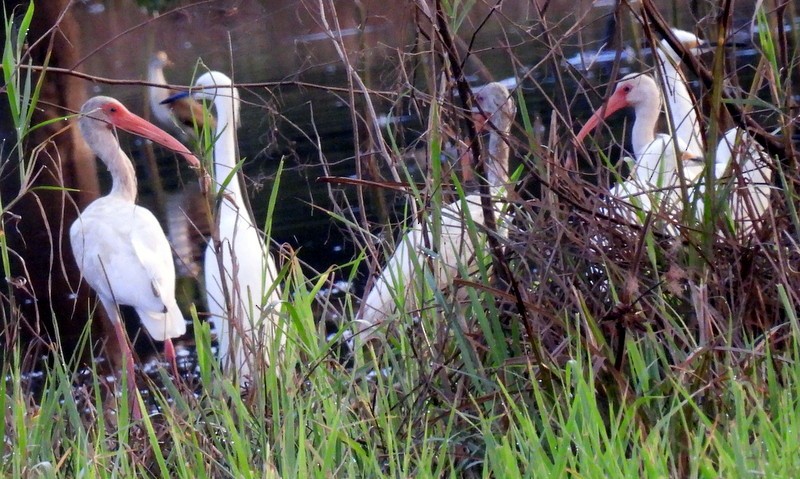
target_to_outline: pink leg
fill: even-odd
[[[164,354],[166,359],[172,367],[175,379],[179,379],[180,377],[179,370],[177,364],[177,358],[175,349],[172,341],[170,338],[166,338],[164,346]]]
[[[134,361],[130,347],[127,338],[126,334],[120,321],[115,321],[115,330],[119,346],[123,349],[124,359],[126,366],[128,393],[133,419],[138,421],[142,419],[142,415],[137,397],[138,393],[138,389],[136,383],[134,365]]]

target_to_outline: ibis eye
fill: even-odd
[[[117,108],[115,107],[110,107],[109,111],[113,113],[116,113],[117,112]]]

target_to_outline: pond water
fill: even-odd
[[[346,263],[360,252],[340,223],[324,212],[335,208],[327,185],[316,180],[323,175],[350,177],[356,173],[357,153],[369,147],[356,144],[346,69],[321,18],[319,5],[324,4],[327,22],[335,23],[349,60],[356,66],[370,89],[380,93],[373,97],[379,118],[391,114],[398,119],[399,137],[406,145],[423,138],[427,119],[418,117],[407,101],[413,87],[427,93],[432,61],[429,53],[412,53],[412,46],[430,32],[418,30],[421,13],[408,2],[335,2],[335,15],[329,1],[232,0],[193,2],[170,14],[155,15],[127,0],[82,0],[72,5],[82,36],[73,43],[83,58],[75,69],[98,77],[145,81],[148,61],[155,52],[164,50],[175,64],[165,72],[169,84],[188,85],[206,69],[223,71],[242,86],[242,126],[238,132],[247,186],[257,223],[263,225],[279,166],[284,162],[272,224],[273,241],[290,244],[304,261],[317,270]],[[465,62],[465,71],[473,85],[506,78],[521,89],[529,118],[540,118],[545,131],[554,108],[572,125],[559,124],[558,134],[564,139],[590,111],[582,88],[596,85],[601,95],[617,51],[609,47],[595,55],[607,35],[612,7],[588,0],[554,0],[549,3],[545,29],[532,1],[506,1],[496,10],[479,3],[460,22],[458,31],[462,58],[468,44],[473,52]],[[179,215],[175,199],[197,178],[170,155],[159,158],[158,174],[168,195],[168,217]],[[147,89],[142,85],[114,85],[86,82],[87,93],[117,97],[134,112],[147,116]],[[144,143],[123,135],[139,176],[141,203],[158,211]],[[751,62],[757,53],[749,43],[749,24],[753,2],[738,2],[735,21],[742,43],[730,52],[738,61]],[[629,40],[622,51],[622,72],[647,69],[648,53]],[[663,13],[675,25],[692,31],[697,14],[686,8],[664,8]],[[336,186],[333,195],[342,204],[356,205],[353,186]],[[377,232],[381,226],[376,203],[367,201],[367,213]],[[387,189],[384,194],[390,206],[395,194]],[[622,29],[630,39],[630,18]],[[583,68],[588,61],[596,64],[590,69]],[[558,49],[547,47],[552,40]]]
[[[414,22],[420,15],[409,2],[337,2],[335,15],[327,1],[214,1],[189,5],[169,15],[153,15],[125,0],[85,0],[74,5],[83,36],[78,45],[85,57],[77,69],[89,74],[116,79],[144,80],[149,57],[158,50],[165,50],[175,64],[165,72],[169,84],[191,84],[194,72],[208,68],[227,72],[239,83],[284,82],[275,86],[243,88],[242,126],[239,131],[239,145],[256,220],[263,222],[279,162],[285,161],[272,228],[274,240],[300,248],[300,257],[319,269],[351,259],[354,250],[325,212],[332,207],[327,187],[315,180],[326,173],[322,163],[327,163],[330,175],[351,176],[355,169],[355,150],[349,95],[327,87],[347,87],[347,72],[321,19],[320,6],[324,4],[328,23],[338,22],[343,43],[352,62],[362,70],[371,90],[404,91],[404,81],[424,86],[420,73],[411,71],[409,47],[419,36]],[[542,31],[533,2],[506,2],[490,16],[490,5],[475,5],[458,30],[465,45],[471,42],[474,54],[466,64],[466,71],[476,84],[507,77],[521,78],[529,115],[542,116],[546,126],[552,106],[547,99],[549,90],[557,108],[569,104],[581,116],[587,105],[571,91],[559,100],[552,71],[567,59],[580,68],[579,44],[588,51],[598,47],[607,27],[610,8],[592,8],[592,1],[551,1],[547,15],[550,34],[559,39],[571,28],[582,25],[560,41],[565,56],[549,60],[532,69],[549,52],[540,36]],[[119,98],[135,112],[145,112],[146,88],[139,85],[121,86],[98,83],[87,86],[92,94],[106,94]],[[407,140],[413,140],[423,128],[423,123],[391,98],[375,102],[381,116],[391,111],[406,119]],[[182,184],[195,181],[189,171],[176,176],[176,161],[162,161],[160,171],[168,193],[180,191]],[[137,165],[143,204],[152,201],[153,196],[140,143],[129,146]],[[689,29],[692,25],[679,18],[677,24]]]

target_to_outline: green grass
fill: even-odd
[[[431,371],[428,366],[409,367],[410,360],[393,354],[378,366],[394,366],[392,371],[368,381],[333,365],[299,366],[298,371],[278,377],[271,373],[245,398],[218,370],[196,399],[180,387],[168,388],[171,404],[161,402],[164,412],[131,425],[124,397],[118,404],[118,421],[99,411],[88,415],[72,402],[73,382],[66,365],[55,365],[37,408],[23,391],[12,363],[3,371],[12,374],[1,395],[6,413],[4,429],[8,449],[1,468],[5,476],[28,477],[38,471],[45,477],[262,477],[275,466],[286,477],[459,477],[468,473],[481,477],[573,477],[794,477],[799,471],[797,428],[800,415],[800,371],[796,343],[784,354],[704,350],[677,366],[664,364],[657,351],[662,347],[645,337],[627,341],[631,371],[616,378],[598,378],[589,361],[597,358],[576,344],[570,359],[560,370],[550,369],[547,383],[536,379],[543,372],[534,364],[503,368],[503,379],[497,374],[469,378],[455,370]],[[712,375],[704,371],[707,355],[714,355],[717,367]],[[483,395],[472,394],[469,383],[480,382]],[[88,393],[101,403],[100,385]],[[711,381],[698,381],[700,373]]]
[[[290,255],[282,272],[285,300],[280,327],[287,339],[279,367],[267,367],[244,392],[234,378],[221,372],[212,353],[208,327],[195,320],[199,384],[176,381],[160,369],[148,384],[160,411],[133,422],[125,386],[109,380],[107,371],[95,371],[80,380],[82,366],[53,346],[42,394],[31,394],[24,371],[28,345],[15,343],[5,352],[0,387],[2,453],[0,476],[32,478],[198,477],[283,478],[380,477],[406,478],[629,477],[799,477],[800,469],[800,326],[796,313],[800,299],[797,261],[796,164],[775,164],[783,189],[773,195],[774,218],[759,238],[745,246],[717,235],[714,225],[684,225],[683,241],[671,241],[652,229],[625,228],[596,216],[598,203],[582,192],[601,190],[560,170],[560,159],[547,154],[568,150],[568,140],[554,135],[539,145],[529,118],[518,119],[512,150],[523,165],[515,177],[525,182],[526,172],[541,174],[548,184],[540,198],[513,197],[510,206],[516,218],[505,252],[509,272],[521,285],[520,302],[490,273],[491,251],[480,248],[481,270],[467,279],[473,283],[436,291],[430,278],[421,273],[414,313],[399,313],[380,344],[357,351],[352,366],[344,367],[335,357],[336,342],[326,342],[315,317],[319,292],[331,278],[331,271],[313,275]],[[24,143],[40,86],[22,65],[24,36],[13,42],[11,12],[7,12],[3,72],[18,140],[6,157],[24,165],[36,156]],[[424,181],[406,170],[405,179],[422,184],[407,196],[408,211],[423,211],[431,232],[441,231],[441,205],[448,202],[445,191],[465,192],[436,161]],[[445,105],[429,105],[429,150],[438,158],[446,139],[437,124],[456,119]],[[764,32],[759,39],[766,54],[758,77],[775,76],[781,46]],[[790,81],[779,84],[768,98],[781,122],[786,120]],[[20,321],[11,284],[2,295],[4,325]],[[473,1],[449,5],[452,27],[464,29]],[[5,277],[15,277],[5,236],[0,237]],[[330,216],[356,231],[359,220],[337,211]],[[368,252],[340,268],[351,278]],[[385,140],[397,154],[406,146],[393,136]],[[468,238],[478,239],[481,227],[468,221]],[[354,297],[345,300],[348,319],[358,306]],[[361,230],[360,243],[374,243],[374,235]],[[759,12],[759,25],[768,24],[770,12]],[[607,247],[597,248],[598,234],[608,238]],[[466,318],[470,331],[460,331],[460,315]],[[407,296],[404,290],[395,295],[402,307]],[[712,117],[711,131],[722,130]]]

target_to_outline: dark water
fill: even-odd
[[[87,58],[77,69],[94,75],[119,79],[144,80],[150,54],[164,49],[176,64],[165,73],[170,84],[190,84],[194,72],[212,68],[232,75],[237,83],[287,82],[280,86],[245,88],[239,144],[256,220],[262,224],[280,160],[284,163],[273,224],[273,239],[300,248],[300,257],[319,270],[351,259],[355,250],[334,222],[322,211],[334,208],[326,187],[315,180],[324,174],[323,162],[329,165],[328,175],[347,176],[354,174],[356,146],[352,129],[350,97],[342,91],[328,91],[325,87],[348,87],[346,70],[321,20],[319,1],[217,1],[189,6],[169,15],[150,14],[126,0],[88,0],[76,3],[75,12],[82,27],[82,37],[76,44]],[[533,2],[505,2],[491,15],[488,6],[477,4],[457,29],[464,46],[471,43],[473,54],[465,63],[465,71],[476,84],[512,76],[520,80],[530,117],[540,117],[547,126],[553,106],[579,117],[586,115],[587,102],[573,90],[578,86],[553,74],[558,69],[569,70],[564,60],[599,46],[607,29],[611,8],[592,8],[592,1],[550,1],[544,29]],[[325,1],[325,19],[333,25],[337,21],[349,59],[358,67],[371,90],[407,91],[406,82],[425,91],[426,55],[418,59],[408,54],[420,35],[413,21],[421,15],[405,2],[336,2],[335,14]],[[145,88],[141,86],[110,86],[99,83],[87,86],[92,94],[108,94],[121,100],[137,113],[145,112]],[[424,128],[423,122],[394,98],[382,99],[375,97],[378,116],[390,112],[404,118],[405,141],[414,141]],[[175,174],[176,160],[161,160],[160,172],[168,193],[179,192],[183,184],[195,181],[191,173]],[[148,204],[153,198],[140,142],[130,145],[140,177],[142,202]],[[665,8],[664,14],[686,30],[695,27],[689,9]],[[544,31],[556,39],[564,54],[551,57]],[[599,67],[584,75],[587,82],[609,68],[609,62],[598,61]],[[639,61],[633,58],[622,67],[635,70]],[[351,187],[338,188],[353,200]]]
[[[243,107],[239,144],[256,220],[262,223],[280,160],[285,162],[272,229],[274,239],[300,248],[300,257],[319,269],[348,260],[354,255],[352,245],[343,237],[337,225],[322,211],[333,207],[327,188],[315,181],[325,173],[322,163],[328,163],[330,175],[347,176],[354,174],[355,156],[350,100],[346,93],[327,91],[324,87],[348,87],[346,72],[332,42],[321,23],[318,2],[225,1],[189,7],[170,15],[154,17],[127,1],[87,1],[76,4],[76,13],[82,26],[81,50],[88,56],[78,69],[90,74],[119,79],[145,79],[146,64],[153,51],[164,50],[176,64],[165,73],[170,84],[190,84],[195,69],[211,68],[231,74],[237,83],[276,82],[298,82],[276,87],[242,89]],[[409,5],[367,0],[357,5],[338,1],[336,15],[350,60],[359,67],[372,90],[402,90],[410,60],[400,54],[415,42],[414,9]],[[472,46],[478,52],[467,64],[467,71],[477,82],[523,74],[542,79],[548,75],[547,66],[532,72],[527,70],[545,50],[525,40],[537,17],[528,2],[508,2],[483,28]],[[91,94],[107,94],[119,98],[135,112],[145,112],[145,88],[141,86],[110,86],[99,84],[87,85]],[[377,114],[406,115],[406,140],[414,140],[425,127],[395,100],[376,100]],[[165,160],[160,169],[168,193],[179,191],[182,183],[195,181],[190,172],[176,178],[174,160]],[[138,141],[130,146],[140,177],[142,203],[152,202],[146,165]],[[464,41],[488,13],[488,8],[478,6],[463,23]],[[603,20],[587,20],[590,27],[583,34],[603,29]],[[547,105],[534,95],[529,95],[534,112]],[[417,72],[410,80],[424,89],[424,79]],[[573,17],[563,1],[553,5]],[[597,19],[603,12],[581,9]],[[332,10],[325,11],[329,22],[335,21]],[[149,18],[150,23],[123,34]],[[507,43],[515,46],[508,50],[501,47]],[[352,194],[352,188],[343,188],[345,194]]]
[[[231,0],[196,3],[169,15],[154,15],[126,0],[82,0],[73,5],[83,35],[73,43],[86,59],[77,66],[78,71],[112,79],[145,80],[147,62],[154,51],[165,50],[175,64],[166,73],[169,83],[186,85],[206,69],[221,70],[242,84],[273,83],[242,88],[242,128],[238,131],[240,154],[247,159],[244,169],[257,223],[263,224],[280,161],[284,164],[272,226],[273,240],[298,248],[300,257],[318,270],[349,261],[358,251],[340,225],[323,212],[334,208],[327,186],[316,181],[321,175],[353,176],[357,151],[367,148],[355,143],[349,94],[333,88],[348,88],[348,74],[322,22],[318,1]],[[589,104],[580,89],[590,85],[602,87],[616,52],[612,46],[604,51],[613,55],[586,72],[575,55],[584,50],[587,59],[605,41],[611,7],[594,8],[591,0],[553,0],[543,25],[533,1],[504,1],[496,11],[479,1],[457,27],[462,48],[470,44],[472,53],[463,65],[473,85],[513,77],[523,93],[529,118],[540,117],[546,130],[554,107],[573,124],[560,123],[558,135],[566,137],[577,121],[589,115]],[[429,53],[412,53],[412,46],[431,30],[410,3],[367,0],[359,2],[336,2],[336,14],[325,0],[325,19],[339,29],[346,53],[372,91],[409,92],[411,85],[423,92],[431,91],[427,80],[434,63]],[[417,117],[406,101],[391,95],[375,95],[376,114],[401,116],[402,140],[408,144],[418,140],[426,128],[426,119]],[[140,85],[113,85],[86,82],[89,95],[104,94],[119,98],[135,113],[146,114],[146,88]],[[194,174],[176,166],[180,161],[168,156],[159,159],[159,172],[168,194],[177,194],[196,181]],[[128,147],[139,173],[142,204],[153,206],[155,198],[142,142],[134,139]],[[664,15],[679,27],[693,31],[698,23],[685,1],[662,2]],[[647,59],[634,49],[634,55],[622,62],[623,72],[645,69]],[[736,25],[745,25],[751,15],[752,2],[737,2]],[[356,205],[353,187],[334,187],[340,205],[345,196]],[[629,17],[622,26],[626,46],[633,44]],[[736,51],[751,62],[755,51],[746,43]],[[379,226],[374,203],[367,203],[368,215]],[[560,50],[557,55],[549,45],[552,40]],[[393,194],[386,192],[389,206]],[[699,15],[712,15],[708,8]]]

